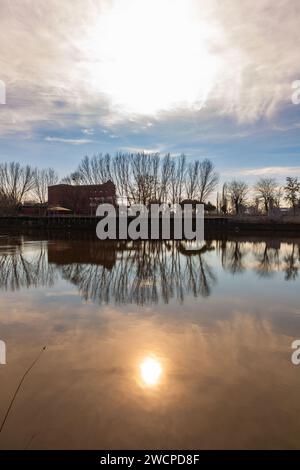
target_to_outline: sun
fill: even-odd
[[[212,43],[218,39],[216,28],[200,17],[194,0],[114,0],[103,12],[90,30],[87,46],[90,64],[89,75],[89,83],[93,90],[105,94],[114,109],[123,112],[145,115],[154,115],[159,111],[177,108],[203,107],[209,94],[213,89],[218,68],[217,58],[212,51]]]

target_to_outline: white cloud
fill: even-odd
[[[0,133],[27,132],[38,127],[66,128],[76,125],[87,131],[97,126],[109,127],[132,117],[136,122],[143,121],[143,116],[132,110],[153,114],[159,122],[159,105],[175,117],[184,113],[186,106],[192,113],[210,116],[230,116],[239,121],[254,121],[264,116],[270,117],[281,107],[291,103],[291,83],[299,78],[300,2],[293,0],[247,0],[154,0],[126,0],[126,10],[130,11],[125,18],[120,14],[125,10],[123,0],[18,0],[0,0],[0,79],[6,83],[7,104],[0,109]],[[143,10],[150,14],[147,25],[142,24]],[[180,34],[181,17],[183,30],[188,33],[190,20],[191,31],[188,35]],[[177,40],[168,42],[168,34]]]
[[[55,142],[68,144],[75,145],[82,145],[95,142],[95,141],[88,139],[71,139],[55,137],[54,137],[49,136],[45,138],[45,141],[50,142]]]
[[[134,146],[130,147],[124,147],[121,149],[125,152],[132,153],[142,153],[151,154],[160,153],[164,150],[163,149],[162,147],[152,148],[146,148]]]
[[[291,176],[300,176],[300,167],[282,166],[270,166],[272,167],[252,168],[244,168],[226,169],[221,171],[222,180],[226,180],[234,178],[239,179],[244,179],[250,182],[254,181],[259,178],[268,177],[277,179],[277,177],[280,181],[284,181],[286,177]]]
[[[91,129],[82,129],[82,133],[88,135],[94,135],[95,132],[93,128],[89,128]]]
[[[274,166],[272,167],[259,168],[251,169],[243,169],[239,171],[239,174],[247,176],[262,176],[279,175],[277,176],[286,175],[286,176],[293,175],[300,175],[300,167],[290,167],[278,166]]]

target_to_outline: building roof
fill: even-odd
[[[95,184],[87,185],[75,185],[63,183],[58,184],[54,185],[51,185],[47,188],[53,188],[57,187],[64,188],[96,188],[104,186],[111,186],[115,187],[115,184],[110,180],[109,180],[104,183]]]

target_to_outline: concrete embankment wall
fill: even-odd
[[[96,226],[99,219],[87,216],[52,216],[48,217],[26,216],[8,216],[4,217],[0,217],[0,227],[1,231],[11,228],[20,230],[28,228],[33,229],[46,230],[73,231],[71,230],[82,231],[80,230],[96,231]],[[281,232],[292,232],[300,235],[300,223],[284,222],[280,220],[276,221],[269,221],[265,219],[260,221],[248,219],[238,219],[222,217],[207,217],[205,220],[205,230],[223,233],[272,232],[270,233]],[[171,217],[171,239],[172,237],[173,221]],[[128,224],[133,219],[128,218]]]

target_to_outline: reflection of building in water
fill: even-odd
[[[280,250],[281,245],[281,241],[277,239],[271,239],[266,241],[266,247],[270,249],[279,250]]]
[[[111,270],[114,266],[116,261],[116,252],[117,246],[115,242],[105,242],[105,245],[99,241],[79,241],[76,240],[72,241],[64,241],[57,243],[51,243],[48,247],[48,262],[58,265],[86,264],[97,265],[101,265],[107,269]]]

